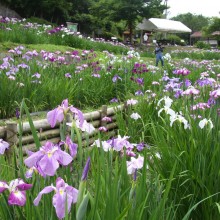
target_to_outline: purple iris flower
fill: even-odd
[[[114,83],[118,81],[119,80],[123,81],[122,80],[122,78],[117,75],[115,75],[112,79],[112,80]]]
[[[140,85],[144,85],[144,79],[142,78],[137,78],[136,81],[136,83]]]
[[[39,166],[34,166],[30,168],[26,171],[25,176],[28,180],[28,178],[32,178],[32,177],[34,173],[39,174],[43,177],[44,177],[45,179],[46,175],[41,169]],[[30,156],[33,154],[34,154],[34,152],[27,150],[27,155]]]
[[[184,82],[186,87],[188,87],[192,85],[191,81],[189,79],[185,79],[185,81]]]
[[[142,142],[138,144],[137,143],[136,147],[139,152],[143,150],[145,146],[146,145]]]
[[[102,132],[107,132],[108,130],[105,126],[101,126],[101,128],[100,126],[98,130]]]
[[[133,177],[133,180],[136,181],[137,177],[137,169],[135,169]]]
[[[85,181],[86,180],[88,176],[88,172],[90,167],[91,160],[89,156],[86,162],[85,167],[84,167],[81,179],[81,181]]]
[[[6,142],[2,139],[0,139],[0,154],[2,154],[2,156],[5,152],[5,150],[9,148],[9,143]]]
[[[211,106],[206,103],[199,103],[197,104],[192,106],[191,108],[192,110],[196,110],[199,109],[204,110],[211,107]]]
[[[164,75],[162,78],[162,81],[168,81],[170,78],[168,76]]]
[[[73,113],[76,119],[78,119],[80,122],[80,128],[83,125],[84,119],[83,113],[78,109],[72,106],[69,106],[68,103],[68,99],[65,99],[61,104],[60,106],[59,106],[53,110],[49,111],[47,114],[47,119],[52,128],[55,127],[57,121],[60,122],[62,122],[63,121],[65,116],[69,111]]]
[[[140,96],[144,95],[142,91],[140,90],[136,91],[135,94],[136,96]]]
[[[210,92],[210,97],[216,99],[220,97],[220,90],[218,87],[218,89]]]
[[[213,86],[214,83],[216,83],[214,79],[210,78],[206,78],[202,79],[198,79],[197,81],[198,85],[202,87],[210,85],[211,86]]]
[[[134,174],[135,170],[140,169],[143,167],[144,161],[144,157],[143,157],[139,155],[138,158],[133,157],[132,156],[130,161],[126,161],[127,165],[127,173],[130,174]]]
[[[133,153],[133,151],[129,149],[130,150],[126,150],[126,155],[129,157],[135,157],[136,155],[134,151]]]
[[[211,106],[216,104],[216,100],[212,97],[210,97],[207,102],[207,104]]]
[[[138,100],[130,99],[128,100],[127,101],[127,105],[136,105],[138,102]]]
[[[30,184],[25,183],[22,179],[15,179],[11,181],[10,182],[8,186],[7,182],[1,181],[0,182],[0,193],[1,193],[8,189],[10,193],[8,199],[8,201],[9,205],[13,205],[24,206],[26,202],[26,192],[24,192],[32,187],[32,185]]]
[[[23,69],[27,69],[31,67],[27,65],[28,64],[22,63],[16,66],[19,68],[20,67]]]
[[[77,149],[78,145],[71,140],[70,136],[66,136],[66,138],[65,142],[63,141],[62,140],[59,144],[59,146],[64,145],[66,149],[67,148],[68,148],[71,156],[74,158],[76,157],[77,153]]]
[[[141,66],[141,64],[139,63],[135,63],[134,66],[134,68],[140,68]]]
[[[122,137],[119,135],[118,134],[118,138],[115,138],[111,140],[109,140],[109,142],[115,151],[119,151],[123,150],[124,146],[127,149],[133,149],[133,145],[126,139],[130,138],[127,136]]]
[[[72,55],[79,55],[79,51],[75,50],[73,52],[72,50]]]
[[[16,108],[16,113],[15,114],[17,119],[21,118],[20,117],[20,112],[18,108]]]
[[[181,75],[185,76],[190,74],[190,71],[189,70],[185,68],[180,68],[182,69],[177,69],[172,72],[177,75]]]
[[[132,77],[131,75],[130,80],[135,81],[135,77],[133,75]]]
[[[113,66],[111,66],[111,65],[107,67],[107,71],[110,72],[111,71]]]
[[[100,78],[101,76],[101,75],[97,73],[93,73],[92,76],[96,78]]]
[[[37,71],[36,73],[31,76],[34,77],[35,77],[39,79],[41,77],[41,73],[40,75]]]
[[[53,186],[46,186],[38,195],[35,199],[34,201],[34,205],[37,206],[38,206],[43,194],[45,194],[55,191],[55,195],[53,197],[53,206],[55,207],[56,213],[58,218],[61,219],[65,217],[65,213],[66,207],[67,205],[67,210],[69,214],[71,207],[71,205],[77,202],[78,192],[78,190],[64,182],[64,181],[62,178],[58,177],[56,181],[56,187],[52,185]]]
[[[114,98],[110,100],[111,103],[116,102],[118,102],[118,99],[116,98]]]
[[[175,92],[174,97],[177,98],[178,98],[182,96],[183,90],[179,89],[174,90]]]
[[[32,177],[34,173],[39,174],[43,177],[45,178],[46,176],[40,169],[40,167],[35,167],[35,166],[30,168],[26,171],[25,176],[27,179],[32,178]]]
[[[73,158],[67,153],[61,150],[59,146],[47,141],[44,146],[41,147],[40,150],[30,155],[24,162],[26,166],[30,168],[33,167],[39,167],[40,170],[45,174],[49,176],[54,176],[56,171],[59,167],[60,164],[64,166],[66,166],[70,163],[72,162]]]
[[[8,69],[10,67],[10,63],[5,61],[0,65],[0,69]]]
[[[194,88],[195,87],[190,87],[192,88],[189,88],[182,93],[182,94],[187,96],[190,95],[197,95],[201,92],[199,90]]]
[[[65,76],[67,78],[71,78],[72,77],[70,73],[66,73]]]
[[[102,118],[102,121],[105,122],[112,122],[112,118],[110,117],[105,116],[105,117]]]

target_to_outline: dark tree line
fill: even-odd
[[[119,33],[126,28],[132,33],[136,24],[144,18],[157,17],[161,17],[166,8],[165,4],[163,0],[1,0],[1,3],[14,10],[22,17],[26,18],[33,17],[38,17],[57,24],[65,24],[66,21],[71,21],[79,24],[80,31],[83,33],[90,33],[94,31],[98,33],[108,33],[117,32]]]

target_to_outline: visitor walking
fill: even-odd
[[[155,52],[156,58],[156,65],[157,67],[160,60],[163,67],[164,66],[163,53],[163,48],[160,42],[156,44]]]

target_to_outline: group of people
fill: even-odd
[[[157,45],[156,46],[154,51],[156,56],[156,66],[158,66],[160,60],[162,66],[164,66],[163,51],[164,48],[160,42],[155,44]],[[144,35],[144,41],[146,44],[148,40],[148,36],[146,32]]]

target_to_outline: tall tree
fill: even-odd
[[[78,23],[78,25],[80,32],[85,33],[87,33],[91,31],[92,27],[92,21],[93,19],[89,9],[92,3],[92,0],[72,0],[72,9],[70,12],[70,21],[77,23]]]
[[[186,14],[181,14],[170,19],[177,21],[179,21],[186,25],[186,26],[192,30],[192,33],[198,31],[203,31],[204,27],[207,27],[209,24],[210,20],[211,19],[202,15],[195,15],[191,13],[184,13]],[[181,34],[177,34],[180,38],[185,40],[185,41],[189,43],[190,41],[190,34],[186,33],[179,33]]]
[[[203,28],[204,27],[209,25],[210,20],[211,19],[202,15],[194,15],[190,13],[185,13],[187,14],[181,14],[172,18],[172,20],[180,21],[181,22],[191,29],[193,33],[194,32],[197,31],[201,31]]]
[[[72,8],[71,0],[30,0],[5,0],[5,4],[15,11],[23,17],[26,18],[34,16],[37,17],[43,18],[51,22],[59,23],[63,23],[64,22],[68,19],[69,13]]]
[[[138,22],[142,21],[143,18],[157,17],[161,17],[163,12],[167,8],[166,5],[162,4],[163,0],[122,0],[116,1],[118,0],[112,0],[110,6],[111,16],[114,21],[125,21],[128,29],[130,33],[130,40],[132,43],[132,37],[134,28],[136,27],[137,23]]]
[[[93,0],[91,5],[90,6],[89,11],[91,16],[92,14],[93,18],[94,29],[96,32],[101,30],[103,32],[112,32],[113,26],[116,27],[117,25],[118,24],[114,22],[111,17],[112,9],[111,10],[111,5],[113,1],[101,0]]]
[[[210,25],[204,28],[203,29],[204,33],[205,31],[206,36],[214,38],[218,41],[218,46],[220,46],[220,18],[216,17],[213,17],[211,20]]]
[[[210,23],[207,28],[207,33],[210,34],[213,32],[218,31],[220,31],[220,18],[216,17],[215,17],[211,19]]]

